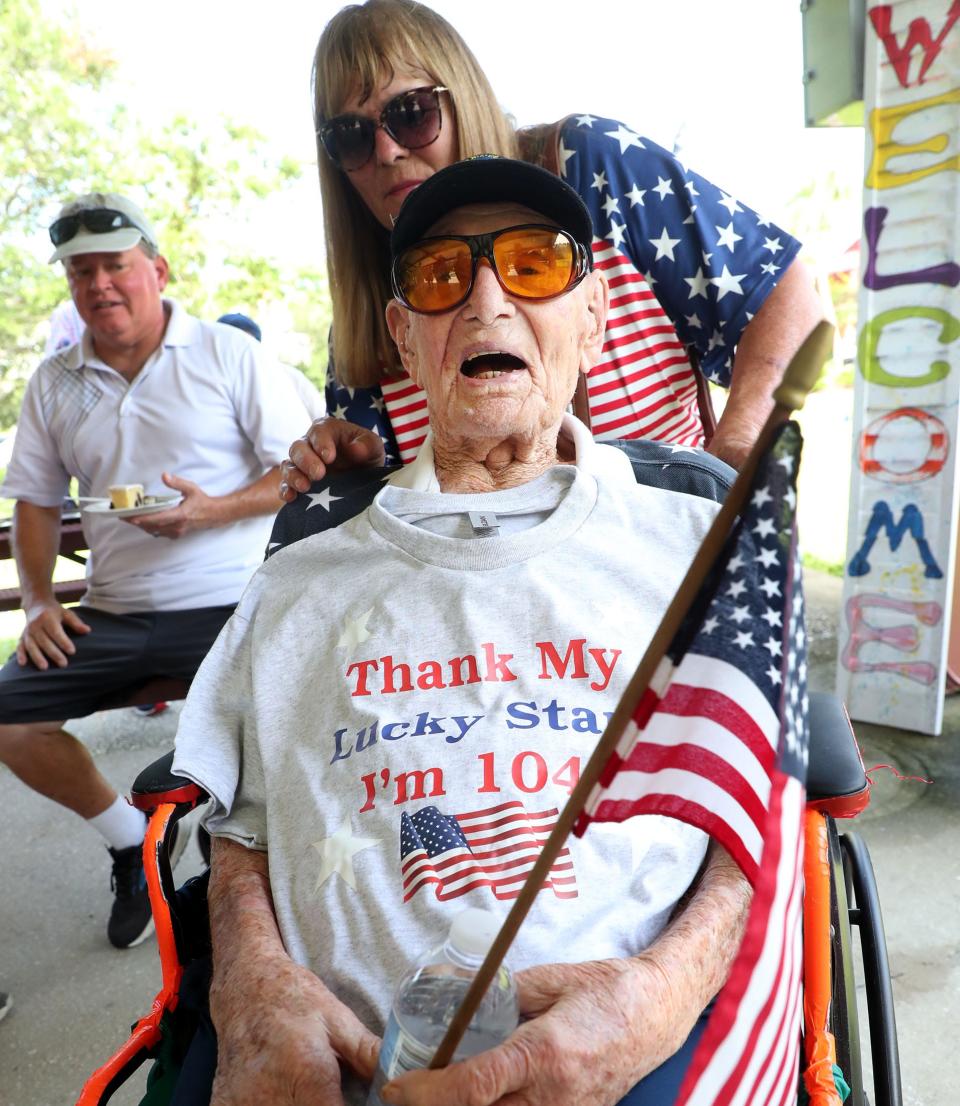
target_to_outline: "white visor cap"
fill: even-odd
[[[57,246],[49,261],[51,263],[84,253],[123,252],[136,246],[142,239],[147,241],[155,250],[159,249],[156,233],[144,213],[135,203],[116,193],[91,193],[79,197],[65,205],[51,227],[51,233],[61,220],[76,215],[80,220],[74,235]],[[116,224],[101,231],[92,231],[83,221],[83,214],[100,210],[117,212]]]

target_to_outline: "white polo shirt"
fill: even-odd
[[[237,329],[200,322],[169,300],[171,312],[163,341],[131,384],[95,355],[89,331],[78,343],[43,361],[28,383],[19,420],[15,445],[0,495],[42,506],[59,506],[73,476],[77,476],[80,496],[106,496],[110,484],[142,483],[148,494],[171,493],[160,477],[163,471],[190,479],[211,496],[227,494],[249,485],[286,457],[289,443],[303,433],[311,420],[285,372],[266,359],[261,348]],[[114,517],[84,513],[83,526],[89,548],[87,605],[115,613],[218,606],[236,602],[263,554],[273,520],[267,515],[189,534],[177,540],[157,539]]]

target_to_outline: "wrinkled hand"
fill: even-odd
[[[32,607],[27,613],[27,621],[16,648],[17,661],[23,667],[30,661],[40,670],[47,670],[51,661],[58,667],[67,667],[69,658],[77,651],[66,629],[78,634],[90,633],[90,628],[72,609],[64,607],[54,601]]]
[[[322,479],[329,470],[368,466],[383,466],[385,457],[382,439],[373,432],[343,420],[328,416],[314,421],[305,435],[292,443],[289,452],[290,459],[281,464],[280,498],[287,502],[293,501],[299,493],[306,493],[313,482]]]
[[[521,1014],[529,1018],[502,1045],[442,1070],[409,1072],[387,1084],[380,1094],[392,1106],[595,1106],[613,1106],[642,1078],[675,1052],[682,1045],[696,1017],[686,1020],[675,1012],[670,990],[656,966],[640,959],[545,965],[517,973]]]
[[[284,957],[261,961],[247,968],[245,983],[246,1002],[211,991],[211,1010],[218,1035],[218,1065],[209,1106],[342,1106],[340,1059],[365,1080],[373,1079],[380,1042],[309,970]]]
[[[173,508],[121,520],[155,537],[177,539],[192,531],[210,528],[224,524],[224,519],[217,499],[209,496],[196,484],[189,480],[164,472],[162,478],[165,484],[182,495],[182,502]]]

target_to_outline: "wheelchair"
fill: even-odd
[[[810,694],[810,754],[805,821],[804,974],[804,1069],[800,1075],[800,1100],[826,1105],[842,1101],[836,1089],[845,1082],[849,1088],[848,1106],[902,1106],[898,1048],[891,982],[876,882],[867,847],[857,833],[839,829],[839,823],[860,813],[869,801],[869,786],[847,713],[838,698],[824,694]],[[127,1042],[87,1079],[76,1106],[102,1106],[143,1062],[167,1053],[174,1035],[186,965],[210,953],[205,894],[208,872],[193,879],[178,892],[169,863],[169,849],[175,824],[208,798],[193,782],[171,774],[172,751],[145,769],[133,784],[132,802],[151,817],[144,845],[145,865],[161,960],[162,983],[149,1012],[135,1024]],[[854,929],[859,931],[862,954],[861,974],[866,983],[866,1033],[872,1060],[874,1098],[870,1099],[864,1085],[853,938]]]
[[[889,969],[875,878],[866,846],[857,833],[840,831],[838,824],[862,811],[869,801],[869,787],[850,721],[841,702],[834,695],[810,695],[810,742],[805,839],[803,1071],[798,1073],[800,1102],[817,1106],[838,1106],[835,1068],[849,1087],[848,1106],[902,1106],[897,1039]],[[195,994],[197,969],[209,955],[209,925],[206,909],[206,873],[176,890],[169,862],[169,847],[175,823],[208,798],[193,782],[171,774],[172,752],[144,770],[133,785],[132,803],[152,817],[144,845],[146,872],[161,956],[162,984],[148,1014],[136,1023],[127,1042],[88,1078],[76,1106],[101,1106],[146,1059],[168,1060],[181,1042],[186,1016],[180,990]],[[610,443],[626,453],[638,483],[722,501],[732,482],[733,471],[709,454],[675,454],[665,443],[635,439]],[[311,488],[316,492],[328,487],[353,515],[369,505],[390,469],[353,469],[333,474]],[[269,548],[271,552],[344,520],[318,520],[303,495],[279,513]],[[864,959],[859,973],[866,981],[866,1032],[872,1058],[874,1099],[871,1103],[864,1086],[853,938],[857,929]],[[148,1087],[150,1106],[164,1102],[155,1085],[166,1079],[161,1073]],[[183,988],[186,966],[193,966]]]

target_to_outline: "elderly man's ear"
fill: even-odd
[[[609,287],[605,274],[595,270],[585,277],[583,291],[586,300],[587,324],[581,347],[580,371],[586,375],[599,362],[604,340],[609,304]]]
[[[386,307],[386,320],[389,332],[399,352],[403,368],[418,385],[416,359],[408,344],[408,338],[411,313],[397,299],[390,299]]]

